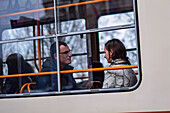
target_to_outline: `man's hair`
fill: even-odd
[[[56,53],[56,42],[55,42],[51,45],[50,49],[50,53],[52,58],[54,58],[54,53]],[[65,42],[61,41],[59,41],[59,48],[62,44],[64,46],[68,46]]]

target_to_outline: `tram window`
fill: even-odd
[[[43,29],[41,26],[43,25],[41,24],[47,24],[54,23],[54,10],[52,9],[47,11],[49,12],[47,14],[44,8],[50,8],[54,6],[52,0],[50,2],[39,0],[40,1],[30,0],[20,0],[22,1],[14,0],[16,1],[10,0],[6,0],[8,1],[0,1],[1,5],[0,10],[0,17],[1,29],[0,27],[1,32],[4,30],[10,29],[14,29],[15,27],[15,30],[13,30],[13,33],[16,33],[18,28],[24,29],[25,26],[25,32],[27,28],[28,29],[29,35],[29,37],[38,35],[36,26],[38,25],[38,28],[40,24],[41,25],[40,28]],[[21,36],[20,34],[19,38],[24,37],[24,38],[28,38],[27,35],[24,34],[24,36]],[[41,32],[40,36],[41,35],[44,34]],[[1,39],[1,40],[5,40],[6,38],[5,39]],[[34,26],[35,28],[35,29],[33,28]],[[39,11],[40,10],[42,11]]]
[[[20,38],[31,37],[33,36],[33,31],[32,27],[25,27],[27,28],[22,28],[12,29],[4,30],[2,34],[2,40],[18,39]]]
[[[33,26],[29,26],[29,27],[18,28],[12,29],[8,29],[3,31],[2,36],[2,40],[18,39],[25,38],[30,38],[34,36],[37,36],[38,35],[37,30],[38,29],[37,26],[34,26],[34,29]],[[54,31],[55,27],[54,29],[54,24],[43,24],[45,25],[41,25],[40,29],[40,33],[41,37],[43,35],[51,35],[56,33]]]
[[[137,51],[136,53],[137,49],[136,51],[137,46],[136,44],[135,29],[133,28],[130,29],[116,30],[113,31],[101,32],[99,34],[100,52],[102,53],[104,50],[104,46],[103,46],[107,41],[112,39],[115,38],[119,39],[120,40],[124,43],[125,46],[128,51],[127,50],[127,54],[131,62],[131,64],[136,65],[138,60],[137,59]],[[107,61],[103,58],[105,57],[100,57],[100,58],[104,63],[104,65],[107,65]]]
[[[74,67],[74,70],[81,69],[87,69],[88,67],[87,59],[87,55],[76,56],[76,54],[73,54],[71,61],[72,61],[70,65]],[[86,80],[87,82],[88,75],[87,71],[86,73],[73,73],[73,77],[75,78],[77,79],[75,79],[77,83],[78,83],[82,82]]]
[[[106,32],[100,32],[99,35],[100,51],[101,52],[105,51],[104,50],[104,46],[103,46],[107,41],[111,39],[116,38],[120,39],[125,45],[126,48],[129,49],[136,49],[137,47],[136,42],[135,29],[133,28],[125,28],[121,30],[108,31]],[[101,16],[98,21],[98,26],[99,28],[102,27],[119,26],[122,25],[134,24],[134,13],[132,12],[127,12],[129,13],[124,13],[112,15]],[[130,60],[132,64],[137,64],[137,52],[135,51],[128,51],[127,53]],[[107,63],[106,59],[102,59],[104,58],[103,56],[105,55],[101,55],[100,60],[102,60],[104,63],[104,65],[107,65]]]
[[[38,32],[37,34],[37,26],[35,26],[35,31],[33,31],[33,27],[32,26],[23,28],[10,29],[3,31],[2,36],[2,40],[18,39],[23,38],[27,38],[35,36],[37,36]],[[76,20],[72,21],[61,22],[61,33],[65,33],[69,32],[80,31],[85,30],[85,20],[81,19]],[[55,34],[55,29],[54,24],[45,24],[40,27],[40,35],[48,35]]]
[[[74,35],[72,36],[62,37],[58,39],[65,41],[68,45],[72,51],[73,54],[86,53],[87,52],[86,39],[86,35]]]
[[[135,29],[134,28],[130,28],[130,29],[114,30],[115,31],[100,32],[99,35],[99,41],[101,45],[100,46],[100,51],[103,51],[104,49],[102,45],[105,43],[106,43],[106,41],[111,39],[114,38],[118,38],[122,41],[125,42],[125,47],[128,49],[132,48],[136,48],[137,45],[136,42]]]
[[[109,31],[103,32],[98,32],[87,34],[75,35],[63,37],[59,37],[59,40],[66,42],[69,47],[70,50],[72,50],[72,60],[71,64],[74,68],[75,70],[80,69],[85,69],[92,68],[92,63],[96,58],[94,57],[98,57],[99,54],[93,54],[94,51],[96,47],[93,45],[96,45],[92,42],[89,43],[89,39],[98,34],[99,34],[99,44],[100,48],[101,48],[99,52],[101,53],[100,58],[100,62],[103,64],[104,68],[108,66],[103,59],[104,59],[103,50],[102,48],[106,42],[107,41],[111,39],[116,35],[124,44],[127,49],[135,48],[136,48],[136,44],[131,43],[133,42],[136,43],[136,39],[132,36],[134,36],[133,31],[135,30],[132,28],[130,29]],[[3,58],[7,58],[11,53],[20,53],[23,55],[24,59],[28,60],[34,69],[35,71],[35,64],[33,60],[34,59],[33,50],[33,41],[23,41],[14,43],[16,42],[4,44],[3,43],[2,48]],[[73,76],[76,80],[75,80],[78,86],[78,88],[72,90],[80,90],[77,92],[80,92],[85,89],[87,90],[88,89],[99,88],[103,90],[101,86],[102,86],[101,82],[97,83],[93,80],[93,76],[94,72],[80,72],[78,73],[74,73]],[[46,59],[50,57],[50,48],[51,44],[55,41],[55,38],[49,38],[41,40],[42,45],[41,50],[42,50],[42,54],[41,58],[42,64],[46,61]],[[133,50],[128,52],[128,57],[135,61],[131,64],[137,64],[137,54],[136,49]],[[131,32],[132,34],[125,37],[127,32]],[[39,63],[38,60],[38,55],[36,58],[37,65]],[[93,86],[93,83],[97,84],[97,86]],[[101,36],[106,37],[108,37],[106,38],[100,38]],[[113,91],[119,89],[116,89],[112,88]],[[34,93],[36,94],[36,89]],[[60,90],[62,91],[60,92],[66,92],[64,91]],[[121,87],[119,90],[121,91]],[[111,38],[107,38],[109,37],[111,37]],[[88,42],[88,44],[85,43]],[[37,54],[37,49],[36,52]]]
[[[29,59],[33,59],[32,49],[33,49],[32,43],[29,41],[24,41],[26,42],[21,42],[11,43],[3,44],[1,45],[2,49],[3,62],[6,64],[3,66],[4,74],[9,75],[18,74],[33,73],[34,73],[34,65],[32,62],[26,61]],[[36,77],[35,76],[31,76],[21,77],[18,76],[19,77],[15,77],[7,78],[3,79],[3,86],[1,90],[3,94],[10,94],[19,93],[21,88],[24,84],[34,82],[36,81]],[[14,75],[16,76],[18,75]]]
[[[108,0],[110,1],[105,0],[103,1],[85,1],[81,3],[80,1],[72,1],[74,2],[63,1],[59,2],[59,4],[62,8],[59,9],[59,18],[60,22],[65,21],[67,21],[79,19],[85,19],[86,23],[86,30],[91,29],[98,28],[98,26],[97,22],[100,17],[106,15],[115,14],[121,15],[122,19],[125,22],[123,23],[119,21],[115,22],[116,24],[114,25],[127,24],[125,23],[130,24],[134,22],[133,19],[132,14],[130,13],[124,13],[125,12],[132,12],[133,10],[133,0]],[[107,19],[105,22],[104,20],[100,22],[107,25]],[[119,16],[114,15],[114,19],[115,19]],[[126,23],[124,19],[122,18],[126,17]],[[101,26],[99,28],[103,28],[106,26]],[[109,23],[108,23],[109,25],[113,25]],[[68,32],[72,32],[74,31],[70,31]],[[125,14],[119,14],[122,13],[123,13]],[[73,5],[77,4],[76,5],[76,6]],[[77,31],[79,31],[78,29]]]
[[[72,55],[71,59],[71,63],[70,65],[74,67],[74,70],[79,69],[86,69],[88,68],[87,55],[86,37],[85,33],[84,35],[76,35],[64,37],[58,38],[61,40],[65,42],[66,42],[69,47],[69,48],[71,51]],[[75,79],[77,83],[84,81],[86,79],[87,76],[88,78],[88,74],[86,73],[73,73],[73,76],[76,78],[77,78],[77,79],[76,79]],[[85,78],[85,79],[78,79],[78,78]]]
[[[140,80],[140,76],[136,73],[138,79],[137,83],[127,87],[121,87],[103,88],[103,83],[104,75],[106,75],[109,65],[107,61],[104,57],[104,45],[108,40],[117,38],[124,44],[130,61],[134,71],[138,72],[137,64],[139,65],[137,61],[140,60],[138,55],[137,38],[135,35],[135,22],[133,8],[133,0],[106,0],[100,1],[96,0],[88,1],[79,1],[75,0],[71,1],[58,1],[56,14],[54,14],[54,9],[55,11],[53,0],[40,0],[38,4],[36,0],[28,0],[17,3],[18,0],[13,1],[9,0],[8,2],[0,1],[6,9],[0,7],[0,22],[1,26],[0,31],[0,56],[3,60],[3,75],[10,74],[8,68],[6,60],[8,56],[14,53],[18,53],[22,55],[24,60],[32,66],[34,72],[30,72],[30,75],[35,75],[37,86],[30,92],[25,92],[34,95],[39,95],[40,93],[49,95],[52,94],[66,94],[99,92],[118,91],[129,91],[134,89]],[[59,56],[50,53],[50,46],[58,40],[64,42],[68,45],[68,49],[65,45],[66,51],[61,51],[59,46]],[[68,64],[74,67],[74,70],[70,67],[63,67],[68,65],[61,66],[62,62],[60,60],[66,55],[72,55],[71,60]],[[39,84],[39,81],[48,80],[52,81],[48,84]],[[46,61],[50,61],[46,63],[50,68],[49,70],[44,70]],[[41,90],[39,86],[47,86],[45,90]],[[56,73],[56,71],[60,71],[59,77]],[[52,62],[55,69],[50,70],[52,67]],[[21,70],[22,66],[15,66]],[[20,84],[19,88],[21,88],[21,81],[17,82]],[[61,64],[56,64],[58,59]],[[39,79],[48,76],[47,79]],[[94,76],[100,75],[99,79]],[[57,21],[53,18],[57,16]],[[51,60],[53,55],[55,59]],[[13,10],[15,6],[17,10]],[[97,70],[90,68],[97,68]],[[129,66],[125,66],[127,69]],[[47,75],[41,75],[45,73]],[[70,74],[63,74],[68,73]]]
[[[70,36],[66,37],[61,37],[61,40],[63,40],[67,43],[71,50],[73,50],[72,54],[73,54],[72,58],[72,62],[71,65],[76,69],[83,69],[92,68],[92,64],[97,58],[99,54],[94,54],[96,49],[95,42],[89,42],[87,47],[83,47],[83,39],[85,43],[86,42],[83,38],[73,35],[72,38]],[[99,34],[99,45],[100,47],[104,47],[104,45],[108,40],[112,39],[113,36],[114,39],[114,35],[116,35],[120,38],[117,39],[120,39],[128,50],[131,50],[127,52],[127,58],[128,56],[132,65],[137,65],[137,52],[136,39],[135,35],[134,28],[129,28],[131,29],[118,30],[102,32],[98,32],[90,34],[85,34],[86,38],[84,39],[88,40],[91,39],[88,37],[94,38],[95,35]],[[76,80],[78,85],[79,85],[80,90],[87,89],[92,88],[87,86],[89,85],[93,85],[90,83],[96,82],[93,80],[93,76],[94,72],[90,72],[86,73],[86,74],[82,72],[83,73],[74,74],[75,76],[73,77],[88,77],[84,79],[86,80]],[[99,49],[101,50],[99,52],[101,53],[100,58],[100,62],[105,66],[103,67],[108,67],[108,66],[104,59],[104,55],[102,55],[103,49]],[[81,53],[83,54],[83,52],[74,52],[75,50],[78,51],[77,49],[80,49],[80,51],[83,51],[84,49],[89,51],[84,51],[84,57],[80,57],[82,56]],[[127,34],[130,32],[133,34],[125,36],[126,32]],[[100,39],[101,35],[106,38]],[[133,75],[136,76],[136,79],[139,78],[138,75]],[[138,69],[134,69],[135,72]],[[113,88],[112,88],[114,90],[118,90]],[[121,87],[119,90],[121,91]],[[80,41],[81,39],[82,41],[82,42]],[[111,38],[107,38],[110,37],[111,37]],[[74,40],[73,42],[71,41]],[[83,59],[86,58],[88,59]],[[102,88],[101,86],[100,88]],[[71,39],[73,40],[70,40]],[[76,43],[73,43],[74,42]]]
[[[61,22],[61,23],[60,27],[61,25],[61,31],[59,32],[64,33],[73,32],[85,30],[85,20],[83,19],[78,19],[69,21]]]
[[[134,13],[132,12],[126,12],[128,13],[123,13],[111,15],[101,16],[98,20],[98,28],[106,27],[115,26],[126,25],[130,24],[134,24]]]
[[[27,41],[23,42],[11,43],[3,44],[2,47],[2,51],[3,55],[2,53],[4,59],[2,60],[5,62],[6,62],[6,58],[10,55],[14,53],[20,53],[23,57],[25,60],[34,59],[34,55],[33,52],[34,54],[33,50],[34,52],[33,47],[33,42],[31,41]],[[34,64],[30,62],[31,65],[34,66]]]
[[[63,33],[73,32],[85,30],[85,20],[83,19],[76,19],[78,20],[73,20],[61,22],[59,25],[60,27],[60,31],[58,32]],[[55,28],[54,23],[52,24],[44,24],[43,26],[43,30],[41,30],[43,35],[48,35],[55,34]]]

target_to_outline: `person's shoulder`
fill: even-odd
[[[66,65],[64,68],[64,70],[73,70],[74,68],[74,67],[70,65]]]
[[[119,73],[123,70],[121,69],[115,69],[117,70],[114,69],[112,70],[107,70],[108,73],[113,74]],[[127,65],[128,64],[116,64],[112,63],[109,67],[115,67]]]
[[[73,70],[75,68],[73,66],[69,65],[68,64],[68,68],[67,66],[68,70]]]
[[[41,72],[42,71],[43,72],[50,71],[51,69],[51,63],[50,59],[46,59],[43,63]]]
[[[49,57],[48,59],[47,59],[43,62],[43,66],[47,66],[50,65],[51,61]]]

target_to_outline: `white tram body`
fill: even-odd
[[[138,23],[140,49],[141,65],[141,69],[142,79],[140,85],[135,90],[127,92],[116,92],[104,93],[84,94],[52,96],[25,97],[15,98],[4,98],[0,99],[0,112],[3,113],[65,113],[102,113],[125,112],[157,112],[170,111],[170,76],[169,65],[170,67],[170,43],[170,31],[170,0],[137,0],[137,13]]]

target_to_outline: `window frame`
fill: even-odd
[[[37,36],[28,38],[14,39],[10,40],[6,40],[0,41],[0,44],[11,43],[17,42],[30,41],[42,39],[55,38],[56,40],[56,42],[58,42],[58,38],[61,37],[71,36],[76,35],[80,35],[94,33],[102,32],[107,31],[118,30],[122,29],[135,28],[136,34],[137,46],[136,50],[137,48],[138,63],[139,79],[136,85],[128,88],[115,88],[114,90],[112,89],[96,89],[78,90],[70,91],[48,92],[34,93],[16,94],[2,94],[1,93],[0,98],[7,98],[22,97],[39,96],[52,96],[61,95],[78,94],[83,94],[100,93],[104,93],[113,92],[111,93],[117,92],[121,92],[132,91],[138,88],[142,80],[141,61],[140,47],[139,32],[138,18],[137,9],[137,0],[134,0],[133,6],[134,8],[134,12],[133,10],[135,17],[135,24],[124,25],[118,26],[114,26],[101,28],[97,28],[80,31],[65,33],[57,33],[57,28],[56,30],[56,34],[44,36]],[[60,77],[60,68],[59,65],[57,71],[59,72],[58,74],[59,76],[57,77]],[[58,26],[57,23],[57,17],[55,17],[55,22],[54,22],[56,26]],[[59,64],[59,50],[57,54],[58,62],[58,66]],[[54,12],[57,12],[57,8],[53,8],[55,9]],[[57,45],[57,51],[59,48],[57,43]],[[54,13],[55,16],[58,16],[56,15],[58,14]],[[54,4],[56,4],[55,1]],[[60,78],[57,79],[60,80]],[[61,81],[57,82],[60,83],[60,82]],[[60,86],[60,85],[61,84],[57,85]],[[100,56],[100,53],[99,54]]]

